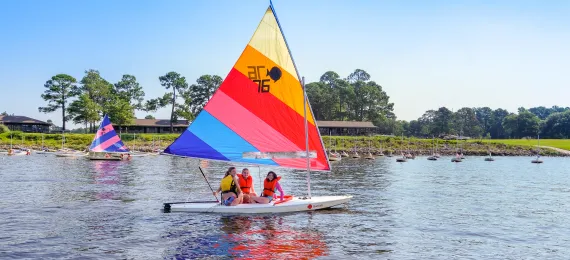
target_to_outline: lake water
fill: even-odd
[[[373,161],[347,159],[333,163],[333,173],[313,173],[312,177],[312,196],[353,194],[354,198],[347,206],[308,213],[249,216],[161,212],[162,203],[189,200],[212,200],[213,196],[198,169],[198,160],[165,156],[139,157],[123,162],[90,161],[86,159],[57,158],[50,155],[0,157],[0,259],[47,259],[51,258],[90,259],[188,259],[199,258],[216,259],[239,258],[311,259],[566,259],[569,255],[570,225],[569,217],[570,201],[570,158],[545,158],[542,165],[530,164],[531,157],[497,157],[495,162],[484,162],[482,157],[469,157],[461,163],[451,163],[449,156],[430,162],[423,156],[404,163],[396,163],[394,158],[379,158]],[[286,193],[306,195],[306,173],[277,169],[278,174],[283,176],[281,183]],[[211,184],[216,187],[227,165],[210,162],[205,169]],[[249,167],[259,191],[259,170],[266,173],[270,168]]]

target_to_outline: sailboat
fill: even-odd
[[[79,157],[83,157],[87,155],[87,153],[70,149],[66,149],[64,143],[65,145],[65,132],[62,132],[62,148],[55,153],[56,157],[73,157],[71,158]]]
[[[133,133],[133,139],[134,145],[133,143],[133,148],[130,153],[132,157],[140,157],[152,155],[149,153],[138,151],[134,148],[136,148],[136,133]]]
[[[11,133],[11,137],[10,148],[7,152],[6,154],[9,156],[18,156],[27,155],[27,152],[23,150],[22,149],[22,148],[16,150],[13,149],[13,137]],[[23,139],[22,140],[22,146],[23,148]],[[23,136],[21,137],[23,138]]]
[[[345,151],[346,147],[345,149],[346,142],[344,138],[342,139],[343,141],[343,150],[341,154],[341,157],[349,157],[349,154]]]
[[[336,153],[336,149],[329,151],[329,161],[339,161],[343,158],[341,156],[337,151]],[[330,130],[329,133],[329,149],[332,148],[332,138]],[[335,143],[336,145],[336,141],[335,139]]]
[[[432,150],[433,148],[432,153],[433,154],[426,159],[430,160],[434,161],[438,159],[437,155],[436,157],[435,148],[435,137],[433,137],[432,144],[433,145]]]
[[[456,140],[456,156],[451,159],[451,162],[462,162],[462,153],[460,154],[458,145],[459,141],[459,137],[457,135]]]
[[[380,148],[379,153],[376,155],[380,156],[384,156],[382,144],[382,142],[383,141],[379,140]]]
[[[355,159],[359,159],[360,157],[360,156],[357,151],[357,140],[355,140],[354,145],[354,149],[353,147],[354,152],[352,156],[351,157]]]
[[[484,159],[486,161],[492,161],[496,160],[492,157],[492,153],[491,152],[489,143],[487,143],[488,151],[489,156]]]
[[[531,161],[531,163],[535,163],[539,164],[544,162],[541,160],[540,159],[540,138],[539,134],[537,139],[538,143],[538,150],[536,159]]]
[[[365,159],[372,160],[376,158],[372,155],[371,150],[371,146],[370,142],[371,142],[369,138],[369,144],[368,153],[365,157]]]
[[[120,160],[127,159],[131,154],[125,155],[130,152],[128,148],[124,145],[121,139],[117,134],[114,129],[107,115],[105,115],[98,129],[90,146],[88,158],[91,160]]]
[[[292,196],[290,200],[284,201],[276,199],[268,204],[239,204],[235,206],[224,206],[219,201],[205,202],[182,202],[164,203],[164,212],[181,211],[192,212],[241,213],[247,214],[310,211],[332,207],[349,202],[352,196],[328,196],[316,197],[311,196],[310,175],[311,170],[330,172],[331,168],[330,163],[304,88],[304,78],[301,78],[294,63],[271,2],[260,23],[247,46],[225,79],[195,119],[181,135],[165,149],[164,153],[176,156],[222,161],[235,164],[251,164],[302,170],[307,171],[307,196]]]
[[[402,157],[398,158],[396,158],[396,162],[407,162],[407,158],[405,154],[404,155],[404,151],[401,146],[400,148],[400,152]],[[403,132],[402,134],[401,142],[402,146],[401,144],[402,147],[404,142],[403,137]]]

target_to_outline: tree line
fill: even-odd
[[[316,119],[318,120],[341,121],[370,121],[377,125],[381,125],[387,121],[392,120],[396,118],[393,112],[393,103],[389,103],[389,97],[380,85],[370,79],[370,76],[365,70],[357,69],[345,78],[341,78],[336,72],[332,71],[325,72],[320,78],[318,82],[314,82],[306,84],[306,92],[309,99]]]
[[[111,83],[102,77],[98,70],[85,70],[85,74],[79,82],[72,76],[65,74],[55,75],[44,84],[45,90],[41,97],[48,102],[47,106],[39,107],[39,112],[50,113],[60,110],[64,129],[67,121],[71,121],[76,124],[85,126],[88,131],[94,132],[103,115],[107,113],[114,124],[121,126],[131,124],[135,118],[135,111],[154,112],[161,108],[170,107],[170,128],[180,118],[191,120],[198,114],[221,84],[223,80],[219,75],[204,75],[198,78],[195,84],[189,85],[184,77],[176,72],[169,72],[162,76],[158,77],[160,83],[167,91],[162,96],[145,100],[145,93],[135,76],[126,74],[116,83]],[[365,71],[358,69],[342,80],[337,73],[330,71],[324,73],[319,82],[307,83],[306,88],[315,116],[319,120],[347,120],[372,121],[378,124],[389,118],[395,119],[393,112],[393,103],[388,102],[389,98],[380,85],[370,80],[370,75]],[[147,114],[146,119],[155,117]]]
[[[76,124],[84,125],[90,132],[94,132],[103,115],[107,114],[114,124],[121,126],[131,124],[135,118],[135,110],[153,112],[164,107],[171,107],[170,127],[172,132],[173,124],[180,118],[191,120],[196,116],[213,93],[218,88],[222,81],[221,77],[214,75],[204,75],[198,78],[195,84],[189,85],[184,77],[176,72],[171,72],[159,77],[160,84],[168,91],[162,96],[146,100],[143,88],[137,81],[136,76],[125,74],[118,82],[113,84],[102,77],[98,70],[91,69],[86,71],[82,79],[78,82],[76,78],[66,74],[59,74],[52,77],[44,84],[45,90],[41,97],[48,102],[46,106],[38,108],[40,112],[49,113],[60,111],[62,118],[62,128],[66,131],[66,122],[71,121]],[[153,118],[151,115],[145,118]]]
[[[443,106],[437,110],[427,110],[420,118],[408,122],[404,121],[397,121],[393,129],[397,135],[402,134],[409,136],[424,137],[438,137],[451,134],[471,137],[476,138],[491,138],[495,139],[514,138],[523,138],[530,137],[535,138],[539,135],[544,138],[570,138],[570,108],[555,106],[548,108],[541,106],[528,109],[520,107],[516,113],[511,113],[504,109],[500,108],[494,110],[488,107],[483,107],[473,108],[465,107],[454,112]]]
[[[500,108],[494,110],[488,107],[471,108],[467,107],[452,111],[445,107],[426,111],[419,119],[410,121],[398,120],[393,112],[393,103],[389,102],[389,97],[379,84],[372,80],[370,75],[364,70],[357,69],[345,78],[341,78],[335,71],[327,71],[320,77],[319,81],[306,84],[306,90],[316,120],[359,121],[371,121],[385,134],[427,137],[449,135],[459,135],[477,138],[511,138],[534,137],[539,134],[545,138],[570,138],[570,108],[554,106],[550,108],[543,107],[519,108],[516,114]],[[200,112],[224,80],[218,75],[201,75],[194,84],[189,85],[184,77],[176,72],[169,72],[157,78],[166,91],[162,96],[145,99],[145,93],[135,76],[126,74],[117,82],[113,84],[102,77],[98,70],[89,69],[79,82],[72,76],[65,74],[59,74],[52,77],[44,83],[45,91],[41,96],[48,104],[39,108],[39,112],[50,113],[60,110],[65,131],[65,122],[71,121],[76,124],[84,125],[90,132],[94,132],[103,115],[108,114],[114,124],[121,126],[131,124],[135,118],[135,111],[154,112],[163,107],[170,108],[170,128],[180,118],[191,120]],[[152,115],[146,115],[146,119],[154,119]]]

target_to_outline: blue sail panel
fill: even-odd
[[[165,150],[165,153],[176,155],[208,159],[214,159],[213,157],[218,156],[217,160],[258,164],[278,166],[278,164],[270,159],[257,159],[243,158],[243,152],[258,152],[260,151],[245,140],[206,111],[202,110],[186,131]],[[194,139],[193,136],[199,139],[204,144],[201,144]],[[210,148],[213,150],[204,149],[202,148]],[[190,143],[194,141],[197,143]]]

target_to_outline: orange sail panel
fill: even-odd
[[[269,7],[249,43],[219,88],[185,132],[164,151],[168,153],[181,156],[228,161],[260,164],[302,169],[306,169],[306,158],[302,157],[306,150],[305,137],[305,109],[308,123],[309,150],[313,155],[310,160],[311,170],[330,170],[330,165],[325,153],[323,143],[308,102],[304,100],[304,92],[291,56],[273,10]],[[254,157],[245,155],[262,154],[264,156]]]

